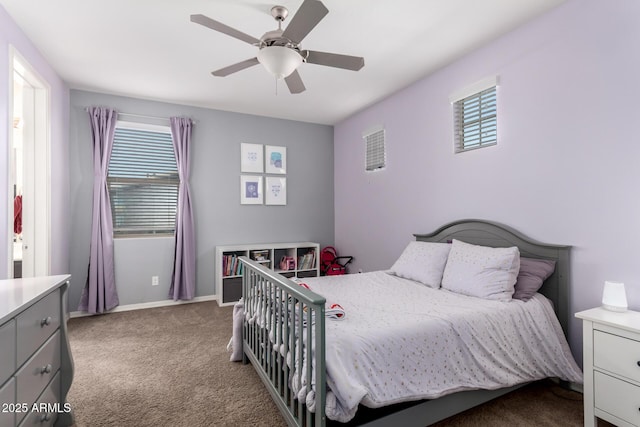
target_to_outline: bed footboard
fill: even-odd
[[[243,264],[243,293],[245,316],[243,327],[243,352],[253,365],[289,426],[325,426],[326,378],[325,355],[325,298],[307,289],[245,257],[239,257]]]

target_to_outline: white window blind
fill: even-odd
[[[366,148],[366,171],[373,171],[383,169],[386,165],[385,138],[385,132],[383,128],[380,128],[370,132],[363,134],[363,139],[365,140]]]
[[[494,86],[458,100],[454,104],[454,122],[455,144],[455,152],[457,153],[483,147],[497,144],[497,107],[496,86]]]
[[[113,220],[114,236],[141,235],[165,235],[174,233],[179,183],[179,177],[169,127],[162,127],[158,130],[151,130],[125,127],[125,125],[118,125],[115,131],[114,142],[108,170],[107,182],[109,190]]]

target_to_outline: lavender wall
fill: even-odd
[[[63,274],[69,272],[69,177],[68,173],[69,97],[69,91],[65,84],[2,7],[0,6],[0,170],[0,279],[7,278],[8,272],[8,241],[11,237],[7,235],[8,215],[8,175],[9,131],[8,124],[10,100],[8,91],[9,85],[9,54],[10,46],[14,47],[50,87],[51,125],[50,143],[51,157],[50,179],[51,193],[51,274]]]
[[[640,146],[634,124],[640,116],[640,61],[638,56],[640,3],[636,0],[573,0],[394,95],[349,118],[335,127],[335,240],[340,252],[357,257],[352,271],[389,268],[415,232],[429,232],[450,221],[467,218],[489,219],[508,225],[539,241],[573,246],[570,295],[570,309],[574,312],[599,305],[604,280],[625,281],[630,307],[640,310],[640,265],[637,244],[640,239],[640,199],[637,190],[640,179]],[[499,145],[471,152],[453,155],[452,110],[447,97],[456,90],[494,74],[499,74]],[[386,127],[388,166],[381,172],[365,173],[362,131],[379,123]],[[581,324],[572,320],[569,341],[575,356],[581,361]]]

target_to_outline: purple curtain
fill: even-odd
[[[108,167],[112,149],[117,117],[117,112],[112,109],[101,107],[91,107],[87,109],[90,117],[93,145],[93,171],[94,175],[93,192],[92,226],[90,248],[90,257],[87,280],[78,309],[94,314],[101,313],[112,309],[119,304],[115,280],[112,215],[107,180]]]
[[[195,254],[195,233],[189,186],[190,164],[190,150],[192,122],[189,118],[170,117],[173,146],[180,179],[176,217],[174,266],[171,285],[168,296],[174,300],[191,300],[195,295],[195,277],[196,271]]]

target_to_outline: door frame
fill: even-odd
[[[51,229],[50,184],[51,158],[50,151],[51,129],[50,123],[51,109],[51,88],[47,82],[18,51],[14,46],[9,46],[9,98],[8,119],[10,124],[9,128],[8,143],[9,174],[8,181],[8,243],[8,275],[11,279],[14,275],[13,262],[13,235],[14,207],[13,192],[15,168],[13,152],[14,139],[13,134],[14,98],[14,72],[16,72],[33,87],[34,117],[34,141],[33,152],[28,155],[24,147],[25,158],[31,158],[34,180],[30,187],[34,188],[33,200],[26,200],[27,206],[33,206],[34,218],[28,250],[33,253],[33,268],[34,276],[50,275],[51,257]],[[27,180],[29,174],[25,173],[23,179]],[[23,194],[23,204],[25,199]]]

